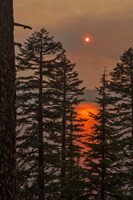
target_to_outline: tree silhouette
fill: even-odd
[[[17,101],[18,109],[17,113],[18,118],[19,128],[24,125],[24,129],[21,130],[17,140],[18,141],[17,146],[20,163],[18,165],[20,169],[18,174],[21,180],[20,170],[22,172],[24,168],[23,177],[26,173],[26,179],[23,179],[21,188],[20,188],[25,198],[38,198],[41,200],[45,199],[45,195],[44,186],[47,181],[48,171],[46,175],[43,171],[47,170],[45,155],[50,147],[51,146],[47,141],[48,135],[46,125],[46,117],[48,120],[50,111],[48,106],[50,102],[47,98],[48,77],[50,72],[53,67],[54,63],[58,60],[59,55],[63,52],[61,43],[53,41],[53,37],[49,36],[49,33],[45,29],[41,29],[40,32],[34,32],[31,37],[30,36],[21,48],[20,47],[20,52],[17,57],[17,70],[18,74],[17,85]],[[26,72],[23,76],[23,72]]]
[[[120,145],[120,136],[118,132],[116,121],[114,119],[115,115],[112,111],[112,106],[115,102],[115,98],[111,96],[109,88],[109,82],[107,79],[106,69],[102,75],[101,82],[101,86],[97,88],[99,96],[95,99],[99,107],[97,114],[91,114],[91,116],[95,120],[95,124],[92,128],[92,132],[89,134],[88,138],[87,145],[89,149],[86,156],[85,162],[85,166],[87,171],[86,176],[86,192],[87,199],[110,200],[118,199],[122,199],[123,195],[124,195],[123,191],[119,187],[120,169],[119,165],[121,158],[121,151],[119,147]]]
[[[115,101],[113,105],[112,104],[114,111],[115,115],[115,119],[117,122],[117,128],[118,134],[122,135],[121,136],[120,138],[121,144],[121,151],[123,154],[121,157],[121,162],[119,163],[121,171],[120,181],[119,188],[121,188],[122,189],[126,199],[132,199],[133,191],[133,171],[132,167],[133,161],[133,48],[129,48],[128,50],[123,53],[120,57],[120,61],[114,68],[110,74],[111,74],[110,88],[110,92],[115,99]]]

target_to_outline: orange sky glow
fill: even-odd
[[[84,102],[80,104],[76,107],[76,109],[79,115],[79,117],[86,118],[88,118],[88,120],[89,121],[85,122],[85,129],[87,132],[91,130],[91,127],[94,123],[95,122],[94,119],[93,120],[90,116],[89,118],[89,114],[90,112],[94,114],[97,114],[98,110],[98,105],[96,103],[92,102]]]

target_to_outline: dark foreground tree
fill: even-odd
[[[13,1],[11,0],[0,0],[0,199],[3,200],[14,200],[15,198],[15,186],[16,188],[15,179],[15,174],[16,170],[15,165],[15,75],[14,52],[14,47],[13,28],[14,24],[13,17]]]

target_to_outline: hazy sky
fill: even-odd
[[[120,55],[126,50],[133,45],[133,0],[22,0],[14,0],[14,10],[15,22],[22,23],[27,25],[32,26],[33,30],[24,30],[20,28],[16,27],[15,30],[15,41],[17,42],[24,41],[32,32],[36,30],[40,30],[42,27],[46,28],[55,39],[55,41],[58,41],[62,42],[63,46],[67,51],[68,58],[74,63],[76,63],[76,69],[79,73],[80,79],[84,80],[84,86],[92,89],[99,84],[99,80],[101,75],[103,71],[104,66],[107,66],[109,71],[112,69],[119,60]],[[91,39],[91,43],[88,45],[83,42],[84,35],[90,35]]]

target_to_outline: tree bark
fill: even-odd
[[[13,31],[14,27],[13,12],[13,1],[11,0],[0,0],[0,199],[3,200],[13,200],[17,197],[15,197],[16,192],[16,179],[15,177],[16,173],[16,169],[15,154],[16,156],[15,147],[15,120],[16,122],[15,115],[16,117],[15,108],[15,74],[14,51],[14,40]]]
[[[43,79],[42,68],[42,37],[41,40],[41,47],[40,58],[39,79],[39,116],[38,114],[39,120],[38,119],[39,125],[39,200],[44,200],[44,152],[43,148],[44,150],[43,143],[43,116],[42,109],[43,111],[42,98],[43,98],[42,95],[42,83]]]
[[[133,138],[133,73],[132,68],[130,72],[131,74],[131,105],[132,119],[132,128],[131,135],[132,133],[131,137]],[[133,67],[133,64],[132,61],[130,66]]]

